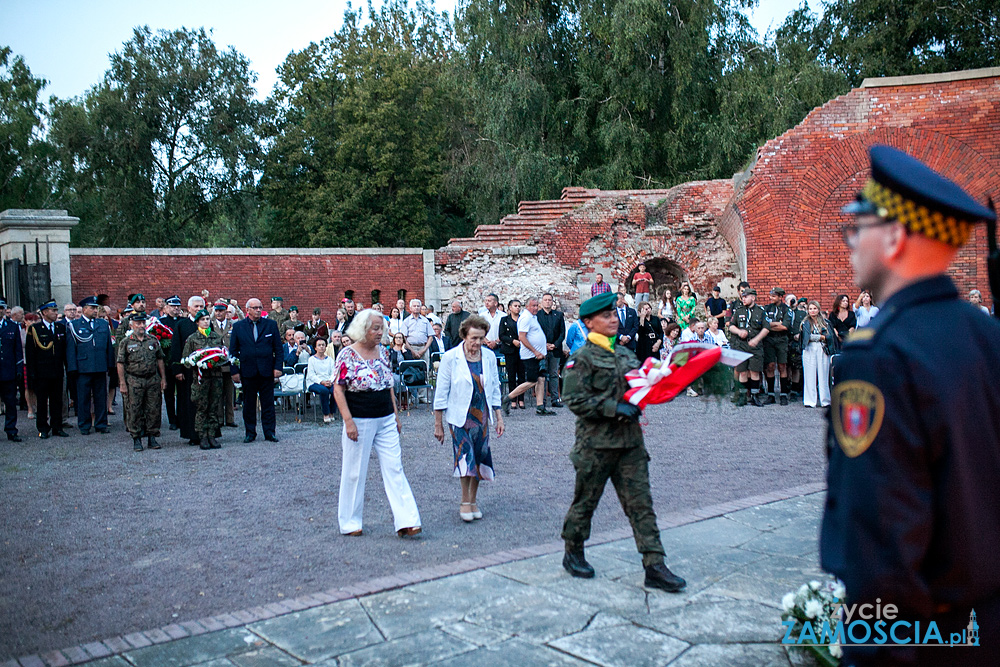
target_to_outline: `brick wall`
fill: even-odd
[[[155,297],[179,294],[186,303],[186,298],[208,288],[212,299],[220,297],[237,298],[241,306],[251,297],[261,298],[267,310],[271,296],[282,296],[286,307],[296,304],[304,315],[310,314],[313,307],[320,306],[329,317],[348,289],[355,289],[355,298],[370,306],[372,289],[380,289],[382,303],[395,303],[397,289],[406,288],[408,298],[424,299],[423,259],[421,250],[410,250],[402,254],[392,249],[379,250],[377,255],[365,249],[353,254],[350,250],[316,254],[313,250],[263,251],[259,254],[243,254],[254,251],[239,250],[227,253],[225,249],[198,251],[165,249],[129,251],[75,249],[71,253],[73,296],[78,301],[87,294],[109,293],[113,305],[119,309],[125,304],[127,294],[141,291],[151,302]]]
[[[724,215],[723,226],[744,228],[746,248],[746,272],[750,283],[765,288],[778,284],[798,294],[819,298],[825,305],[838,292],[855,293],[847,252],[839,231],[848,220],[838,209],[851,200],[869,176],[867,147],[881,142],[909,153],[955,181],[981,201],[1000,195],[1000,76],[943,81],[931,80],[944,77],[913,77],[909,85],[883,85],[889,80],[873,81],[812,111],[801,124],[761,147],[750,175],[739,185],[733,207]],[[962,292],[976,287],[988,294],[985,229],[980,225],[973,240],[960,253],[951,272]]]

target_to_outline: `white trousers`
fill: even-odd
[[[805,406],[817,407],[817,402],[824,408],[830,404],[830,389],[829,385],[830,357],[826,354],[823,344],[819,342],[809,342],[802,355],[803,361],[803,376],[804,384],[803,401]]]
[[[348,439],[345,426],[342,433],[342,448],[343,452],[338,514],[340,530],[342,534],[361,530],[367,472],[372,447],[377,454],[385,491],[393,514],[395,530],[421,526],[419,513],[409,484],[402,468],[400,441],[395,416],[391,414],[382,418],[354,418],[358,433],[358,442]]]

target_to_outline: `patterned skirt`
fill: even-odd
[[[494,479],[494,473],[491,453],[489,445],[489,415],[485,392],[479,375],[473,375],[474,383],[474,391],[466,421],[463,427],[450,426],[453,441],[454,457],[454,477],[469,477],[489,481]]]

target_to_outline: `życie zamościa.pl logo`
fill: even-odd
[[[874,604],[867,603],[850,605],[837,602],[833,605],[833,612],[825,618],[818,614],[815,619],[797,622],[793,619],[783,620],[782,624],[786,628],[781,644],[809,644],[832,647],[859,646],[980,646],[979,629],[975,609],[970,610],[969,622],[963,629],[940,628],[936,621],[912,621],[899,618],[897,607],[892,604],[884,604],[879,597]]]

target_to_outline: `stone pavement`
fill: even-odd
[[[7,662],[0,667],[32,667],[88,663],[88,667],[257,667],[287,665],[478,665],[528,667],[536,665],[685,666],[798,666],[815,664],[808,655],[781,646],[780,598],[821,573],[818,564],[818,523],[824,497],[822,483],[809,485],[659,517],[669,567],[689,581],[686,591],[678,595],[643,588],[643,568],[629,531],[618,531],[593,538],[586,553],[598,574],[593,580],[572,579],[561,567],[562,543],[556,542],[423,569],[257,607]]]

